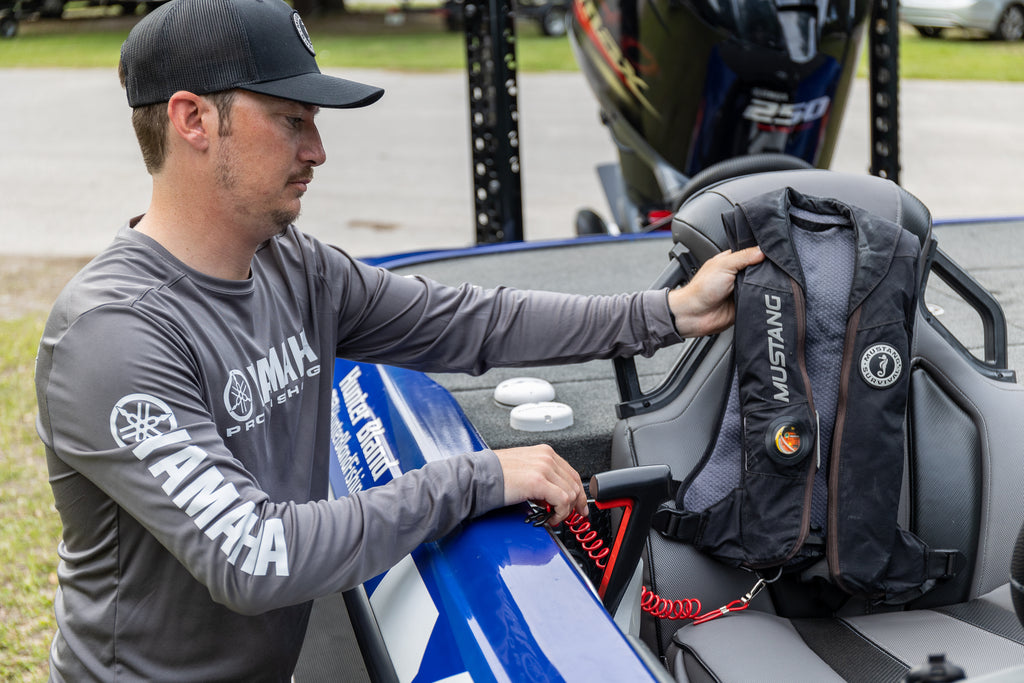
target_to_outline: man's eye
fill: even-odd
[[[300,117],[287,117],[287,120],[290,126],[297,129],[304,123],[304,119]]]

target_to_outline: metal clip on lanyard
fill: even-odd
[[[537,505],[531,501],[528,501],[530,507],[530,511],[526,517],[525,522],[537,527],[543,526],[552,515],[553,511],[550,506],[542,507]]]
[[[742,597],[727,604],[715,610],[699,616],[693,619],[693,624],[701,624],[729,613],[745,610],[754,597],[759,593],[769,584],[774,582],[780,577],[782,572],[780,567],[778,574],[771,579],[766,580],[765,578],[759,576],[753,587]]]

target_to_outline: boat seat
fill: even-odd
[[[984,358],[978,358],[921,304],[917,316],[906,421],[906,452],[899,521],[933,548],[957,548],[968,562],[956,576],[903,606],[874,605],[855,598],[824,608],[805,583],[783,578],[751,600],[749,609],[699,624],[644,617],[641,636],[679,681],[899,681],[938,652],[965,671],[969,679],[1024,680],[1024,629],[1014,613],[1009,584],[1011,554],[1024,519],[1024,419],[1024,391],[1005,367],[1005,338],[1005,322],[996,301],[936,248],[929,212],[920,201],[892,182],[875,177],[820,170],[796,170],[748,176],[716,184],[684,203],[673,220],[673,237],[700,263],[727,247],[721,216],[738,204],[766,192],[791,187],[805,195],[834,198],[895,222],[918,237],[922,245],[922,293],[932,275],[954,280],[953,290],[967,292],[985,325]],[[731,375],[731,332],[693,342],[661,384],[639,397],[625,392],[613,438],[612,468],[666,463],[679,483],[696,467],[714,439]],[[651,533],[645,551],[645,583],[664,598],[698,598],[706,611],[731,603],[750,591],[756,579],[752,573],[724,565],[684,544]]]

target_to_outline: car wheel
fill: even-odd
[[[6,39],[13,38],[17,33],[19,25],[17,19],[11,16],[0,18],[0,38]]]
[[[939,38],[944,30],[940,27],[920,26],[915,26],[916,31],[923,37],[928,38]]]
[[[1003,13],[998,23],[993,37],[998,40],[1011,41],[1017,41],[1024,38],[1024,8],[1020,5],[1010,5]]]
[[[541,28],[543,33],[547,36],[551,36],[556,37],[565,35],[567,30],[567,14],[565,8],[552,8],[545,13],[541,19]]]

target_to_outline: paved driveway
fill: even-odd
[[[378,104],[362,110],[323,111],[318,119],[329,156],[308,193],[299,226],[360,256],[404,250],[467,245],[473,240],[465,78],[462,73],[416,75],[352,69],[344,75],[384,86],[388,92]],[[0,70],[2,150],[0,154],[0,253],[89,255],[104,247],[120,223],[146,209],[150,187],[130,127],[130,112],[113,70],[10,70]],[[903,184],[927,203],[936,217],[1024,215],[1024,84],[908,82],[902,84]],[[579,73],[520,74],[521,132],[526,236],[529,240],[572,236],[575,211],[584,205],[608,213],[594,169],[597,164],[615,160],[613,145],[598,119],[595,101]],[[861,173],[868,168],[867,82],[856,82],[832,168]]]

